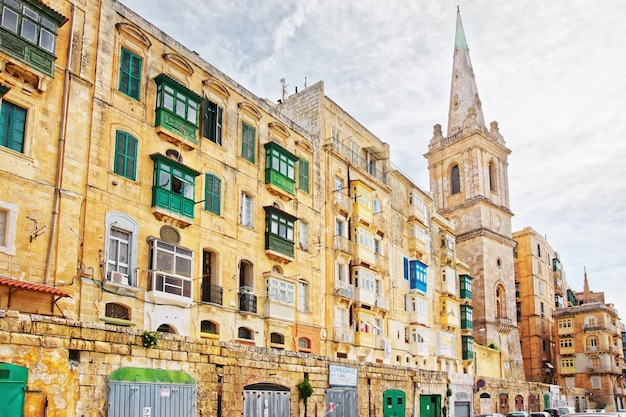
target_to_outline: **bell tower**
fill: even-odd
[[[517,321],[513,253],[515,243],[512,237],[511,220],[514,213],[510,212],[507,168],[509,151],[496,123],[492,121],[488,129],[485,122],[459,10],[457,9],[456,31],[448,118],[447,135],[443,135],[441,125],[434,125],[434,133],[425,156],[428,160],[430,187],[437,211],[453,223],[456,233],[456,256],[468,264],[472,276],[473,336],[476,342],[485,346],[494,346],[501,351],[500,377],[525,380]]]

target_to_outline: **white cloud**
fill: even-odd
[[[514,228],[529,226],[542,233],[559,253],[572,287],[581,291],[583,270],[586,266],[592,289],[603,292],[626,316],[626,299],[615,295],[626,293],[626,257],[622,248],[626,247],[626,228],[623,219],[626,208],[626,137],[626,97],[626,78],[622,73],[626,65],[623,42],[626,37],[626,11],[621,0],[594,2],[583,0],[504,2],[496,0],[460,1],[461,13],[486,121],[497,120],[511,153],[509,160],[510,194]],[[424,157],[434,124],[439,123],[446,129],[457,1],[348,0],[339,2],[330,0],[204,1],[125,0],[125,4],[260,97],[280,98],[280,78],[286,77],[290,94],[297,87],[323,80],[328,95],[375,134],[391,145],[392,162],[422,186],[428,188],[428,174]]]

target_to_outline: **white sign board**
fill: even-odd
[[[341,366],[337,365],[329,365],[329,386],[337,386],[356,387],[358,379],[358,370],[357,368]]]

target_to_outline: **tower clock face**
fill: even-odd
[[[495,230],[500,231],[502,227],[502,218],[498,213],[494,213],[492,216],[492,224]]]

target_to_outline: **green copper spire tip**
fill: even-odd
[[[467,49],[467,44],[461,19],[459,6],[457,6],[457,17],[456,28],[455,45],[455,49]]]

